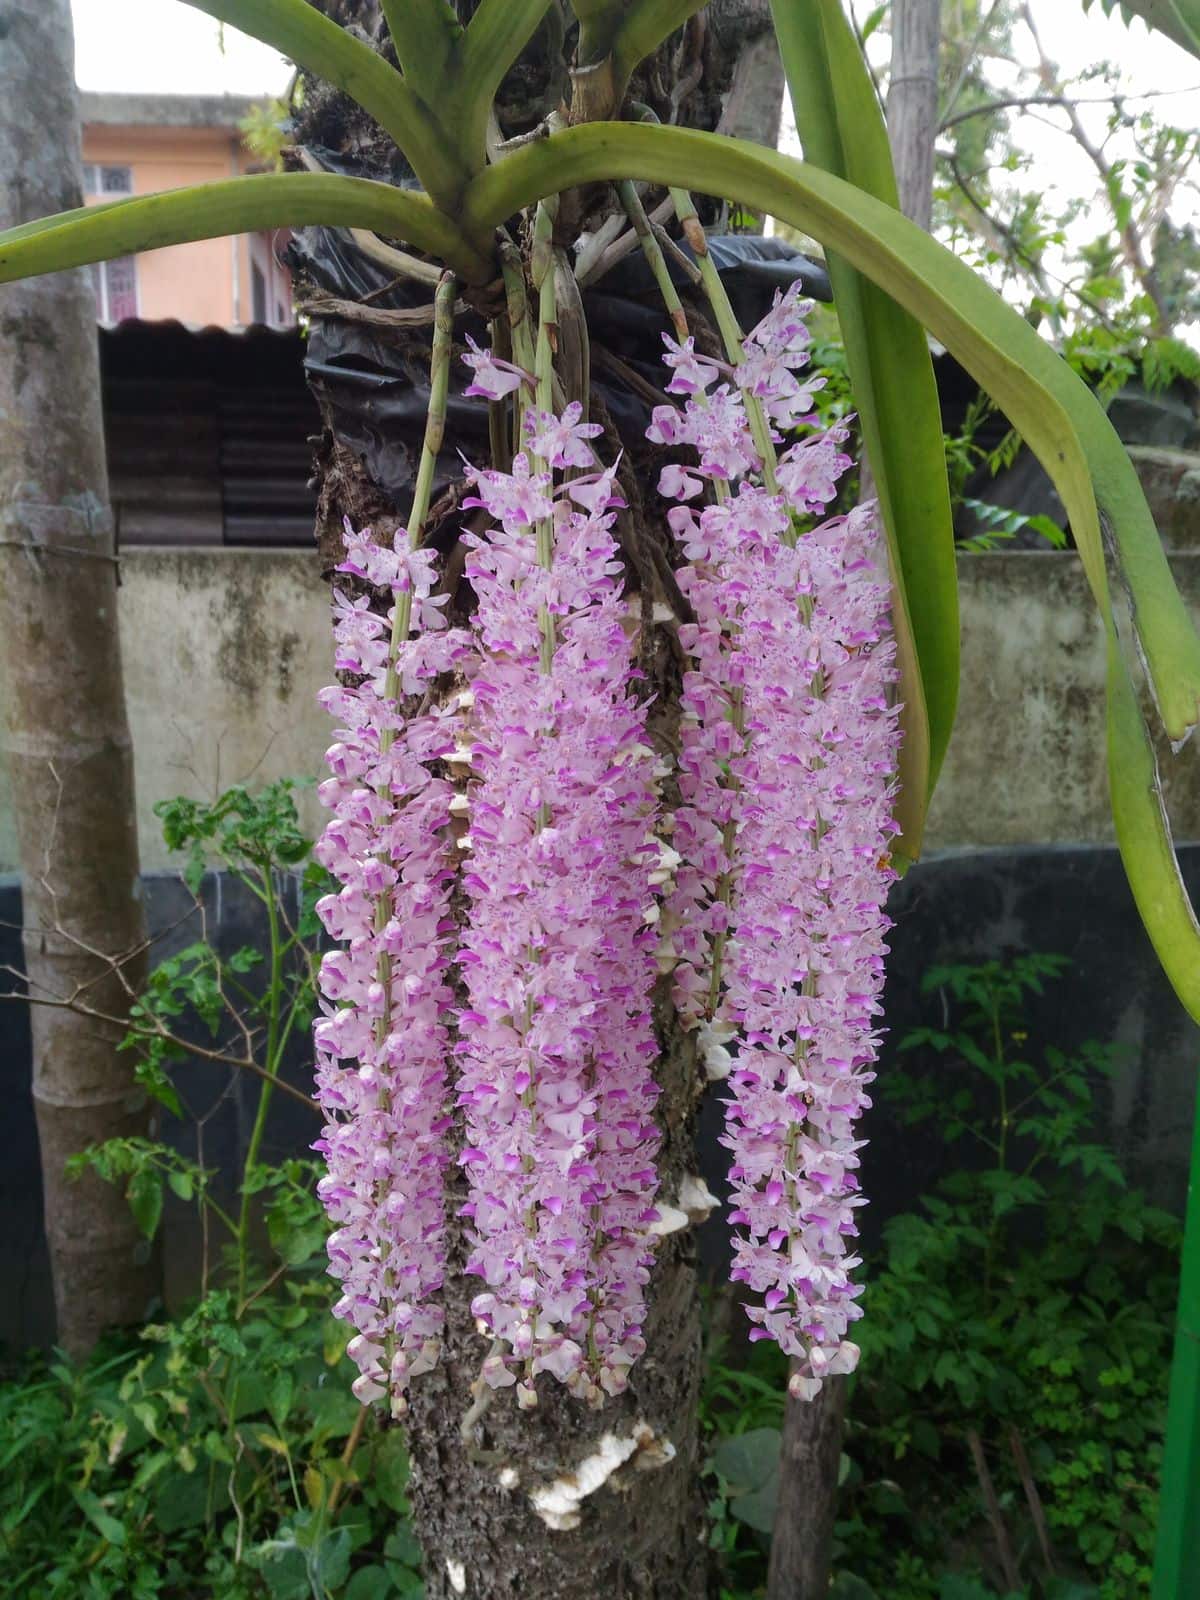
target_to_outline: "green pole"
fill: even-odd
[[[1171,1375],[1152,1600],[1185,1600],[1200,1594],[1200,1098],[1198,1094],[1193,1135],[1175,1348]]]

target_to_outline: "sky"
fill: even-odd
[[[214,20],[177,0],[72,0],[76,39],[78,81],[84,89],[133,91],[249,94],[279,92],[287,82],[289,68],[276,53],[227,27],[222,50],[220,31]],[[1200,86],[1200,63],[1138,22],[1128,28],[1117,18],[1105,18],[1096,4],[1086,15],[1077,0],[1035,0],[1035,15],[1046,46],[1067,67],[1080,68],[1102,57],[1123,60],[1131,80],[1144,88],[1167,89]],[[1177,114],[1200,125],[1200,94],[1171,98]],[[858,10],[865,15],[868,6],[857,0]]]
[[[222,31],[212,19],[177,0],[72,0],[76,36],[77,78],[84,89],[152,92],[265,94],[282,92],[291,70],[278,54],[229,28]],[[1154,90],[1160,97],[1150,103],[1177,125],[1200,129],[1200,62],[1138,21],[1128,28],[1118,17],[1105,17],[1097,2],[1086,14],[1078,0],[1034,0],[1034,14],[1047,51],[1067,73],[1080,71],[1102,59],[1121,61],[1130,93]],[[1034,157],[1036,167],[1022,178],[1022,187],[1044,189],[1051,198],[1096,191],[1096,173],[1072,139],[1054,129],[1055,112],[1026,110],[1014,120],[1018,143]],[[1094,139],[1104,138],[1104,107],[1083,106],[1080,111]],[[1193,215],[1176,216],[1177,221],[1200,221],[1192,195],[1182,203],[1192,206]],[[861,16],[867,15],[871,0],[852,0]],[[794,129],[784,134],[784,146],[795,143]]]

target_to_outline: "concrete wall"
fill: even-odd
[[[331,651],[326,596],[315,557],[303,552],[210,549],[202,550],[132,550],[123,555],[119,597],[128,704],[134,739],[142,863],[147,872],[170,867],[152,810],[154,802],[180,793],[209,797],[233,782],[319,774],[329,726],[314,696],[330,676]],[[961,558],[963,674],[958,728],[931,813],[926,852],[998,846],[1107,843],[1113,839],[1104,771],[1103,642],[1078,561],[1072,554],[1003,553]],[[1176,758],[1164,746],[1161,762],[1178,839],[1200,841],[1200,747],[1195,740]],[[1171,557],[1177,581],[1200,620],[1199,551]],[[16,859],[4,774],[0,767],[0,871],[13,870]],[[308,817],[317,820],[312,797],[304,797]]]

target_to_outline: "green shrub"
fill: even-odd
[[[1052,1047],[1028,1060],[1024,1004],[1066,966],[1060,958],[1027,955],[1010,963],[934,969],[922,985],[948,1019],[939,1028],[919,1028],[901,1043],[908,1066],[880,1075],[878,1097],[910,1128],[931,1127],[946,1145],[949,1174],[937,1181],[916,1212],[893,1218],[866,1273],[865,1318],[858,1326],[863,1356],[851,1393],[839,1505],[836,1594],[847,1600],[981,1600],[1007,1592],[995,1526],[986,1514],[972,1434],[996,1493],[1005,1542],[1025,1594],[1047,1600],[1137,1600],[1149,1587],[1181,1238],[1179,1222],[1128,1187],[1112,1151],[1097,1135],[1097,1101],[1116,1065],[1116,1051],[1091,1043],[1072,1056]],[[719,1358],[708,1374],[714,1542],[742,1594],[761,1584],[771,1515],[770,1472],[783,1405],[764,1409],[762,1394],[780,1392],[784,1371],[776,1353],[759,1344],[742,1370]],[[740,1410],[753,1417],[754,1436],[738,1440]]]

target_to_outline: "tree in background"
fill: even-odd
[[[4,679],[5,744],[22,867],[24,946],[29,989],[43,1003],[33,1007],[33,1090],[41,1149],[45,1210],[60,1343],[76,1355],[87,1351],[104,1328],[143,1320],[156,1288],[155,1266],[122,1192],[91,1174],[70,1182],[63,1171],[69,1156],[108,1139],[146,1132],[149,1102],[133,1081],[130,1060],[117,1054],[129,1000],[143,976],[146,933],[136,841],[131,742],[125,713],[117,613],[117,576],[105,460],[94,301],[86,270],[6,287],[0,302],[0,656]],[[8,154],[0,184],[0,212],[7,227],[81,202],[82,177],[69,0],[15,0],[5,8],[0,45],[0,140]],[[80,1016],[64,1002],[83,993],[99,1016]]]
[[[940,235],[991,275],[1037,319],[1045,319],[1060,338],[1084,328],[1098,341],[1090,352],[1093,376],[1116,384],[1142,364],[1149,382],[1200,376],[1200,364],[1178,340],[1178,330],[1200,314],[1196,285],[1200,262],[1195,231],[1186,214],[1194,200],[1200,131],[1171,121],[1172,94],[1150,85],[1132,89],[1119,62],[1099,60],[1070,75],[1052,58],[1039,31],[1036,8],[1021,0],[960,0],[946,9],[937,131],[937,227]],[[1028,183],[1035,167],[1023,131],[1036,125],[1048,151],[1065,142],[1080,150],[1094,174],[1094,190],[1060,198]]]

